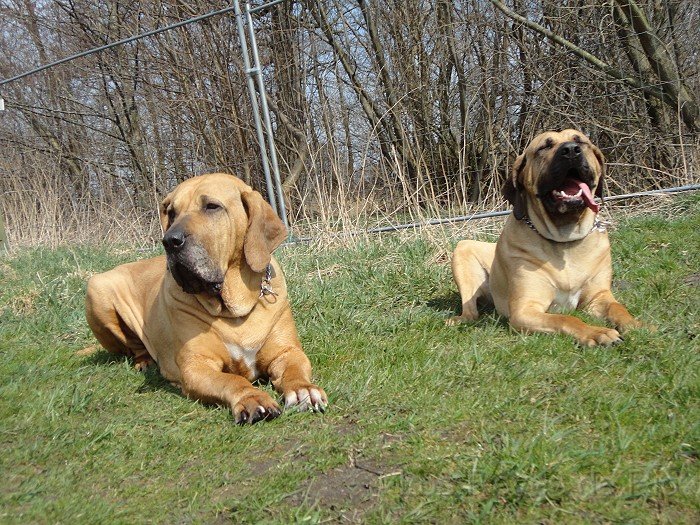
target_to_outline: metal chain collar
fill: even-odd
[[[612,224],[610,221],[606,221],[598,219],[597,214],[591,229],[586,235],[587,236],[594,231],[605,233]],[[528,216],[524,216],[523,218],[519,219],[525,223],[529,228],[545,239],[550,240],[545,237],[539,232],[531,221]]]
[[[270,295],[276,296],[278,295],[273,289],[271,285],[272,271],[272,266],[269,262],[265,271],[265,275],[261,282],[259,298],[262,298],[263,296]]]

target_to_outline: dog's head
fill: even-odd
[[[516,218],[520,219],[529,214],[560,225],[580,221],[581,215],[590,210],[595,214],[599,209],[599,204],[595,202],[594,195],[602,199],[603,195],[603,180],[605,172],[605,160],[600,150],[582,133],[571,128],[560,132],[549,131],[541,134],[534,138],[515,162],[511,176],[504,185],[503,193],[506,199],[513,205]]]
[[[217,295],[222,293],[229,267],[245,265],[255,272],[263,272],[270,261],[272,252],[286,238],[287,232],[283,223],[262,196],[233,175],[217,173],[193,177],[178,185],[162,202],[160,208],[160,218],[164,233],[163,242],[166,253],[168,269],[177,283],[186,293]]]

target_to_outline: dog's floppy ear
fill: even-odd
[[[527,214],[525,199],[523,195],[523,187],[520,181],[520,174],[526,165],[526,157],[523,152],[516,160],[512,172],[512,176],[507,178],[503,186],[502,193],[506,200],[513,205],[513,212],[516,219],[520,220]]]
[[[244,241],[244,254],[246,261],[254,272],[263,272],[270,261],[272,252],[287,238],[287,230],[283,223],[269,204],[264,200],[258,191],[246,191],[240,195],[248,216],[248,226]]]
[[[596,188],[595,192],[595,196],[603,200],[604,194],[604,182],[606,174],[606,161],[604,156],[600,149],[596,146],[592,144],[592,150],[600,166],[600,176]]]
[[[169,222],[168,212],[168,208],[171,202],[171,194],[168,194],[161,203],[159,207],[159,218],[163,234],[166,232],[170,225]]]

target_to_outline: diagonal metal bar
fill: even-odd
[[[100,52],[138,40],[206,19],[215,16],[227,13],[234,10],[234,6],[229,7],[214,11],[176,23],[117,41],[113,42],[75,54],[53,62],[39,66],[33,69],[9,78],[0,80],[0,86],[26,77],[64,63],[96,53]]]
[[[271,122],[266,90],[263,79],[258,50],[257,41],[250,9],[250,3],[246,1],[246,15],[250,40],[250,45],[256,71],[256,76],[258,92],[261,107],[261,111],[265,128],[272,172],[273,181],[276,191],[278,214],[288,228],[286,209],[276,148],[274,138],[274,133]]]
[[[259,145],[262,165],[267,187],[268,200],[286,226],[289,227],[286,210],[274,137],[267,100],[267,96],[263,78],[252,15],[280,3],[285,0],[278,0],[252,8],[249,1],[245,3],[245,12],[241,11],[240,0],[234,0],[234,6],[239,37],[243,58],[249,94],[253,108],[253,117],[256,130],[256,135]]]
[[[245,30],[243,14],[241,9],[239,0],[234,0],[234,9],[245,72],[247,85],[252,106],[254,123],[261,156],[261,160],[267,189],[268,201],[275,211],[278,211],[276,195],[271,176],[270,167],[268,160],[265,139],[261,122],[260,110],[257,101],[257,96],[253,76],[256,72],[251,63]]]

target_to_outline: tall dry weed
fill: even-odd
[[[356,173],[348,174],[343,156],[322,147],[310,154],[304,182],[293,187],[288,195],[292,204],[289,209],[293,240],[323,245],[363,242],[376,237],[367,229],[380,229],[409,224],[415,225],[399,235],[421,235],[440,240],[461,236],[488,235],[497,231],[503,221],[497,218],[442,226],[426,226],[430,220],[469,215],[508,208],[500,194],[500,182],[510,166],[494,166],[484,178],[480,202],[469,202],[469,181],[458,177],[440,188],[431,173],[420,173],[413,179],[409,178],[398,159],[392,164],[377,161],[368,154],[362,160]],[[156,205],[162,196],[156,190],[163,182],[159,174],[153,173],[152,207],[144,209],[136,205],[126,185],[116,185],[108,191],[90,191],[78,196],[58,171],[58,165],[47,165],[41,161],[29,162],[26,157],[14,156],[0,161],[0,209],[5,219],[10,248],[102,243],[149,247],[159,242],[161,234]],[[630,162],[609,162],[606,185],[608,193],[617,194],[698,183],[700,159],[697,144],[684,144],[677,149],[683,156],[675,170],[660,171]],[[625,209],[634,205],[623,201],[609,205],[618,213],[634,213]],[[644,206],[665,204],[667,198],[644,200]],[[626,172],[621,183],[615,174],[622,171]],[[641,173],[638,178],[628,176],[630,171]]]

